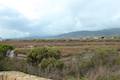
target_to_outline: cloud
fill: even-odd
[[[21,37],[23,36],[34,35],[55,35],[68,32],[82,30],[95,30],[108,28],[119,27],[120,25],[120,8],[119,10],[120,4],[119,6],[120,2],[119,0],[4,0],[0,1],[0,35],[2,35],[2,37],[15,37],[21,34],[20,38]]]
[[[23,32],[16,30],[10,29],[12,30],[8,29],[0,29],[0,37],[5,38],[18,38],[26,36],[30,35],[29,34],[28,32]]]
[[[20,14],[16,11],[7,7],[3,6],[0,6],[0,35],[4,38],[9,37],[7,38],[14,37],[22,37],[28,35],[29,34],[28,30],[29,32],[29,25],[28,27],[29,22],[30,21],[26,19]]]

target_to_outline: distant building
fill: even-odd
[[[30,45],[26,47],[30,48],[33,48],[35,46],[33,45]]]
[[[98,40],[100,38],[96,36],[94,37],[93,38],[93,39]]]

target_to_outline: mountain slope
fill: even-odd
[[[120,34],[120,28],[114,28],[110,29],[107,29],[95,31],[79,31],[67,33],[56,36],[56,38],[77,38],[91,36],[91,37],[94,36],[119,36]]]
[[[120,28],[114,28],[110,29],[107,29],[95,31],[81,31],[71,32],[59,35],[55,36],[46,36],[44,35],[42,36],[38,34],[39,35],[32,35],[27,37],[21,38],[19,39],[29,39],[27,40],[34,39],[55,39],[68,38],[76,38],[87,37],[100,36],[120,36]]]

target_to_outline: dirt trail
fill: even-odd
[[[50,80],[52,79],[47,79],[35,76],[27,74],[21,72],[11,71],[6,71],[8,72],[4,71],[6,72],[0,72],[0,80]]]

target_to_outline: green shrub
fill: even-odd
[[[95,66],[103,65],[111,67],[110,66],[117,64],[116,63],[116,62],[120,57],[118,52],[117,49],[109,48],[98,48],[98,50],[97,48],[93,57],[92,56],[92,61]]]
[[[47,47],[48,51],[46,55],[46,58],[51,58],[51,57],[56,59],[60,59],[60,51],[58,49],[54,48],[52,48],[48,47],[48,49]]]
[[[30,49],[26,48],[16,48],[14,51],[15,54],[18,55],[20,54],[27,55],[28,52],[30,52]]]
[[[5,58],[1,60],[0,61],[0,71],[20,71],[25,72],[27,69],[27,65],[25,60],[19,60],[15,58]]]
[[[106,75],[102,76],[100,76],[96,79],[99,80],[120,80],[120,75]]]
[[[82,76],[83,76],[89,72],[89,71],[99,67],[102,66],[109,68],[113,68],[115,66],[120,66],[120,53],[118,53],[117,49],[113,48],[106,47],[108,48],[102,47],[104,48],[98,48],[91,52],[92,51],[87,51],[78,55],[74,55],[76,56],[74,57],[73,58],[74,61],[71,62],[72,64],[71,70],[74,71],[75,71],[75,67],[77,69],[76,72],[77,73],[78,73]]]
[[[5,45],[0,45],[0,59],[1,59],[5,57],[8,50],[13,50],[15,48],[13,46]]]
[[[82,76],[84,76],[84,74],[85,74],[94,67],[94,65],[92,61],[92,58],[94,54],[92,53],[90,53],[86,52],[85,54],[85,52],[79,55],[75,55],[78,57],[75,57],[75,61],[73,61],[77,64],[72,64],[76,67],[74,68],[72,69],[75,70],[75,68],[77,69],[76,72],[77,75],[78,73]]]
[[[61,69],[59,70],[63,69],[64,65],[65,64],[61,61],[57,60],[54,58],[51,58],[47,59],[43,59],[41,63],[39,65],[40,68],[43,69]]]
[[[39,67],[43,70],[47,70],[45,69],[49,70],[56,69],[62,70],[64,66],[64,63],[58,59],[60,59],[60,51],[59,50],[55,48],[45,47],[41,47],[39,48],[33,48],[30,52],[27,57],[27,60],[28,62],[33,64],[34,65],[40,66]]]
[[[55,62],[55,67],[61,70],[63,69],[65,65],[62,61],[58,60]]]
[[[60,57],[60,51],[56,49],[52,48],[44,47],[40,47],[42,48],[33,48],[30,52],[27,57],[28,62],[30,62],[34,64],[35,62],[35,64],[39,64],[44,58],[52,58],[59,59]]]

